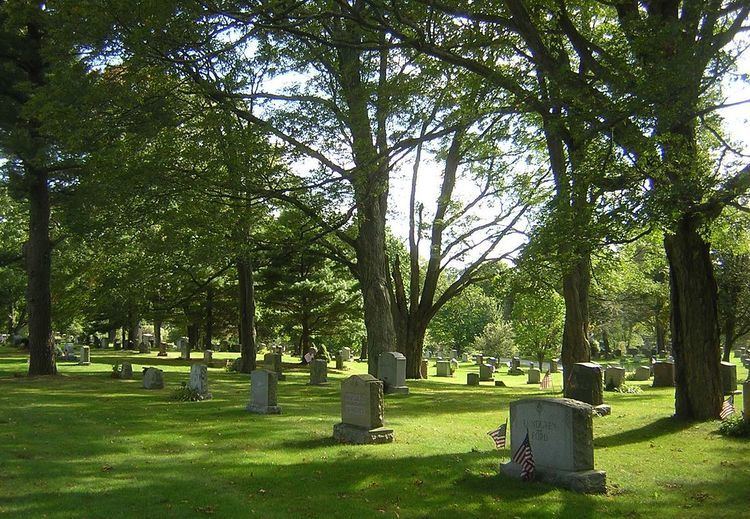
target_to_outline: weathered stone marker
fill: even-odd
[[[586,362],[588,363],[575,363],[572,367],[569,381],[571,398],[595,406],[602,404],[603,400],[602,371],[600,364]]]
[[[674,366],[673,362],[658,361],[653,364],[653,375],[654,377],[652,387],[674,387]]]
[[[451,377],[456,372],[459,366],[458,362],[455,358],[451,358],[449,362],[450,362],[450,367]]]
[[[251,398],[249,403],[246,408],[249,412],[257,414],[281,414],[282,410],[277,401],[277,377],[275,372],[263,369],[258,369],[251,372]]]
[[[277,380],[282,381],[286,379],[282,372],[282,355],[277,353],[268,353],[264,355],[264,366],[265,368],[274,372],[277,374]]]
[[[420,366],[420,370],[421,378],[423,379],[428,379],[429,360],[424,358],[421,362]]]
[[[453,359],[457,359],[458,357],[458,350],[456,349],[451,349],[450,354],[450,358]]]
[[[476,364],[478,365],[482,365],[484,362],[483,356],[482,354],[478,354],[477,356],[476,354]]]
[[[508,371],[508,375],[523,375],[524,371],[520,368],[521,362],[519,357],[513,357],[510,362],[510,367]]]
[[[451,377],[451,370],[450,361],[444,360],[438,360],[436,363],[436,369],[437,367],[436,376],[439,377]]]
[[[528,375],[527,384],[539,384],[541,380],[541,371],[535,368],[529,368],[527,374]]]
[[[720,371],[723,393],[725,395],[731,394],[737,390],[737,382],[736,365],[730,362],[726,362],[722,361],[720,364]],[[83,353],[82,358],[83,360]]]
[[[479,379],[479,374],[475,373],[467,373],[467,385],[472,386],[479,386],[480,378]]]
[[[393,430],[384,427],[383,405],[383,385],[381,381],[368,374],[354,375],[343,381],[341,392],[341,407],[342,421],[333,427],[333,438],[342,443],[363,444],[388,443],[393,442]]]
[[[90,365],[90,347],[88,346],[82,346],[81,349],[81,358],[79,364],[82,365]]]
[[[211,399],[212,396],[209,391],[208,386],[208,375],[207,366],[202,364],[193,364],[191,368],[189,379],[187,387],[195,391],[202,396],[204,400]]]
[[[604,373],[605,387],[609,390],[621,387],[625,382],[625,378],[626,372],[625,368],[611,366],[606,368]]]
[[[327,376],[327,364],[326,360],[315,358],[310,364],[310,374],[309,385],[325,385],[328,383]]]
[[[180,347],[181,357],[179,357],[183,360],[190,360],[190,353],[191,355],[190,345],[188,340],[183,340],[186,338],[182,338],[180,341]]]
[[[164,384],[163,371],[156,368],[150,367],[144,369],[143,374],[143,389],[164,389]]]
[[[634,375],[633,380],[640,381],[646,381],[650,379],[651,375],[651,368],[648,366],[638,366],[635,371]]]
[[[535,398],[515,401],[510,403],[511,445],[511,453],[515,453],[528,433],[535,464],[535,479],[583,493],[601,493],[606,491],[606,472],[594,469],[592,406],[576,400],[557,398]],[[511,461],[501,465],[501,469],[507,476],[520,477],[520,466]]]
[[[129,362],[123,362],[120,368],[119,373],[119,379],[132,379],[133,375],[132,364]]]
[[[409,390],[406,384],[406,357],[402,354],[398,352],[385,352],[380,354],[378,361],[378,378],[383,381],[384,393],[389,394],[395,393],[400,394],[408,394]]]
[[[343,361],[347,362],[351,361],[351,348],[347,347],[344,347],[341,349]]]
[[[493,381],[493,375],[495,371],[495,367],[489,364],[481,364],[479,367],[479,381]]]
[[[469,358],[467,353],[463,353],[461,358],[461,362],[465,362],[464,363],[469,361]]]
[[[343,370],[344,368],[344,364],[343,355],[342,351],[340,351],[336,354],[335,359],[335,369],[339,370]]]
[[[550,362],[550,373],[558,373],[558,363],[559,359],[552,359]]]
[[[213,360],[213,350],[204,350],[203,354],[204,360],[205,363],[209,365]]]

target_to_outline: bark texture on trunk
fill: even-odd
[[[561,354],[561,361],[563,365],[564,373],[571,374],[573,364],[580,362],[588,362],[590,358],[590,347],[588,339],[589,329],[589,300],[590,276],[589,255],[584,255],[572,265],[563,277],[563,296],[565,304],[565,314]],[[566,374],[563,380],[565,396],[569,396],[569,385]]]
[[[161,332],[162,326],[162,320],[158,319],[154,321],[154,332],[155,346],[158,350],[158,356],[167,356],[166,344],[162,342]]]
[[[241,355],[241,360],[240,371],[244,373],[249,373],[256,369],[256,357],[257,353],[255,323],[255,304],[253,270],[253,265],[249,255],[244,255],[238,259],[237,266],[240,296],[239,299],[239,331]]]
[[[26,295],[29,318],[29,350],[30,354],[29,375],[53,375],[57,373],[51,327],[51,297],[50,290],[52,245],[49,236],[50,214],[50,203],[48,179],[43,170],[26,167],[26,173],[29,184],[29,234],[25,249],[25,262],[27,277]]]
[[[209,284],[207,288],[206,295],[205,322],[205,332],[204,349],[212,350],[213,348],[212,344],[213,336],[213,298],[214,294],[212,285]]]
[[[666,235],[664,242],[670,269],[670,280],[672,352],[675,363],[675,416],[686,419],[706,420],[718,417],[722,401],[722,389],[719,370],[720,354],[717,302],[717,287],[714,277],[709,245],[699,233],[697,222],[689,217],[683,217],[673,234]]]

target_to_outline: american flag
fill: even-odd
[[[723,420],[731,416],[735,413],[734,402],[734,395],[730,395],[728,399],[723,402],[722,407],[720,413],[720,418]]]
[[[491,431],[487,433],[493,440],[495,444],[497,449],[501,449],[506,447],[507,429],[507,418],[506,423],[502,424],[495,430]]]
[[[520,465],[521,467],[521,478],[525,481],[529,481],[533,479],[535,467],[532,450],[529,439],[529,435],[527,431],[526,437],[512,457],[512,461]]]
[[[548,370],[540,383],[540,389],[551,389],[552,387],[552,382],[551,378],[550,373]]]

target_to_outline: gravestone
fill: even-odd
[[[463,353],[461,359],[462,362],[467,362],[469,361],[469,357],[467,353]]]
[[[351,361],[351,348],[347,347],[343,347],[341,350],[344,363],[345,362],[347,362]]]
[[[496,368],[498,367],[498,363],[497,358],[493,357],[488,357],[490,358],[485,359],[485,363],[489,364]]]
[[[604,384],[606,389],[611,390],[621,387],[625,382],[625,378],[626,372],[625,368],[620,367],[616,367],[610,366],[605,369],[604,376]]]
[[[733,351],[733,358],[741,358],[743,353],[740,349],[736,348]]]
[[[550,363],[550,373],[558,373],[558,365],[559,359],[552,359]]]
[[[90,365],[90,347],[88,346],[82,346],[81,349],[81,358],[79,364],[82,365]]]
[[[455,349],[451,349],[450,353],[450,357],[451,359],[455,359],[458,358],[458,351]]]
[[[663,361],[658,361],[652,364],[653,370],[653,382],[652,387],[674,387],[674,366],[673,362]]]
[[[646,381],[650,379],[651,375],[651,368],[648,366],[637,366],[632,380],[641,381]]]
[[[336,354],[335,359],[335,369],[339,370],[343,370],[344,368],[343,352],[341,351],[340,351]]]
[[[384,393],[389,394],[408,394],[409,390],[406,384],[406,357],[402,354],[398,352],[385,352],[380,354],[378,361],[378,377],[383,383]]]
[[[286,379],[282,372],[282,358],[281,354],[275,353],[268,353],[264,355],[264,367],[269,370],[275,372],[277,375],[277,381],[282,381]]]
[[[457,370],[459,366],[459,365],[458,361],[454,358],[450,359],[450,365],[451,375],[453,375]]]
[[[384,407],[383,398],[383,382],[367,374],[363,375],[354,375],[343,381],[341,391],[341,408],[342,422],[334,425],[333,432],[334,439],[342,443],[362,444],[389,443],[393,441],[393,430],[385,427],[383,412]]]
[[[251,398],[249,403],[246,408],[249,412],[257,414],[281,414],[282,411],[277,402],[277,377],[275,372],[263,369],[259,369],[251,372]]]
[[[163,371],[156,368],[150,367],[144,369],[143,374],[143,389],[164,389],[164,384]]]
[[[601,366],[595,363],[587,362],[585,363],[575,363],[572,367],[569,382],[571,398],[595,406],[602,404],[603,400],[602,373]]]
[[[74,356],[75,351],[75,347],[73,343],[66,343],[63,349],[65,357],[66,356]]]
[[[100,348],[105,349],[109,347],[109,339],[105,337],[100,339]]]
[[[737,380],[736,365],[732,363],[722,361],[720,364],[720,376],[724,395],[728,395],[737,390]]]
[[[482,364],[479,368],[479,381],[492,381],[495,370],[494,366],[487,364]]]
[[[118,374],[120,379],[132,379],[133,375],[132,364],[129,362],[123,362],[121,366]]]
[[[207,366],[202,364],[195,364],[191,366],[189,380],[187,386],[189,389],[193,390],[202,396],[204,400],[211,399],[212,396],[209,391],[208,386],[208,375]]]
[[[516,356],[511,358],[510,365],[508,372],[509,375],[515,375],[513,376],[523,375],[524,371],[520,368],[521,364],[520,358]]]
[[[510,403],[511,453],[515,453],[528,434],[535,464],[534,478],[556,486],[584,493],[601,493],[606,491],[606,472],[594,469],[594,455],[592,409],[590,405],[576,400],[560,398],[536,398],[515,401]],[[521,466],[512,461],[501,465],[502,472],[512,477],[520,477]]]
[[[444,360],[438,360],[436,363],[436,377],[451,377],[451,372],[450,361]]]
[[[205,363],[209,365],[212,363],[213,359],[213,351],[211,350],[204,350],[203,354],[204,360]]]
[[[180,350],[181,354],[180,358],[183,360],[190,360],[190,352],[191,354],[189,341],[180,339]]]
[[[475,373],[467,373],[467,385],[472,386],[479,386],[480,378],[479,379],[479,374]]]
[[[426,358],[421,361],[420,368],[420,374],[422,379],[426,379],[428,378],[428,374],[429,362]]]
[[[482,354],[478,354],[477,356],[476,354],[476,364],[478,365],[482,365],[484,362],[483,356]]]
[[[310,364],[310,374],[309,385],[325,385],[328,383],[327,376],[327,362],[323,359],[319,359],[315,358]]]
[[[527,384],[539,384],[541,381],[541,371],[535,368],[529,368],[527,373],[528,375]]]

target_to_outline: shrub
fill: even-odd
[[[171,400],[182,401],[200,401],[204,399],[204,396],[196,390],[188,387],[184,381],[180,387],[174,390],[171,395]]]
[[[643,391],[639,386],[635,385],[630,385],[624,384],[618,387],[614,387],[612,390],[616,392],[627,394],[641,394]]]
[[[736,414],[721,421],[719,428],[719,433],[726,436],[737,437],[750,437],[750,421],[745,421],[741,414]]]

